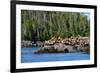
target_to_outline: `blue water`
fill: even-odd
[[[83,52],[71,53],[57,53],[49,54],[51,53],[47,54],[34,54],[34,52],[39,48],[34,47],[36,48],[32,47],[34,48],[22,48],[21,51],[21,62],[24,63],[38,62],[47,62],[51,61],[49,62],[54,61],[67,61],[80,60],[89,60],[90,59],[90,55]]]

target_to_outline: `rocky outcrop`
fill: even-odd
[[[44,46],[44,42],[39,41],[33,42],[35,41],[22,41],[21,43],[21,47],[40,47]]]
[[[37,54],[44,53],[68,53],[69,52],[65,45],[61,44],[55,44],[57,45],[47,46],[47,45],[43,47],[34,53],[39,53]]]
[[[30,41],[22,41],[21,43],[21,47],[32,47],[34,42]]]
[[[21,47],[40,47],[40,49],[39,49],[34,53],[62,53],[77,52],[81,52],[79,51],[83,52],[90,53],[90,42],[88,37],[81,37],[80,36],[76,37],[64,38],[64,39],[60,37],[53,37],[49,40],[43,42],[39,41],[34,41],[36,42],[32,41],[22,41],[21,43]]]
[[[88,44],[84,44],[82,47],[82,51],[87,53],[90,54],[90,44],[86,43]]]
[[[90,44],[89,46],[89,38],[85,37],[86,38],[82,37],[84,38],[80,37],[74,37],[62,39],[61,37],[56,38],[54,37],[53,37],[49,40],[44,42],[44,46],[40,48],[40,49],[35,52],[35,53],[39,53],[37,54],[42,53],[64,53],[77,52],[81,52],[79,51],[84,52],[85,52],[89,53],[90,49],[89,51],[90,46],[89,48]]]
[[[79,52],[79,49],[75,48],[74,46],[62,44],[63,43],[56,43],[53,45],[49,45],[51,46],[46,45],[34,53],[39,53],[37,54],[44,53],[66,53],[75,52]]]

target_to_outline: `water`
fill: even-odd
[[[89,60],[90,59],[90,55],[82,52],[74,53],[60,53],[46,54],[34,54],[34,52],[39,48],[34,47],[36,48],[32,47],[34,48],[22,48],[21,51],[21,62],[24,63],[38,62],[45,62],[58,61],[67,61],[80,60]]]

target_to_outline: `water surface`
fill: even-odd
[[[81,60],[89,60],[90,59],[90,55],[83,52],[71,53],[52,53],[46,54],[48,53],[44,54],[34,54],[35,51],[39,49],[36,47],[32,47],[34,48],[21,48],[21,62],[24,63],[38,62],[45,62],[58,61],[68,61]]]

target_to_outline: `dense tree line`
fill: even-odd
[[[21,13],[21,39],[24,40],[38,41],[38,40],[42,41],[47,40],[54,36],[59,36],[63,38],[69,37],[72,36],[79,36],[77,35],[84,36],[89,36],[90,34],[90,24],[89,20],[85,14],[81,12],[80,13],[78,12],[61,12],[55,11],[57,12],[53,11],[38,11],[26,10],[22,10]]]

